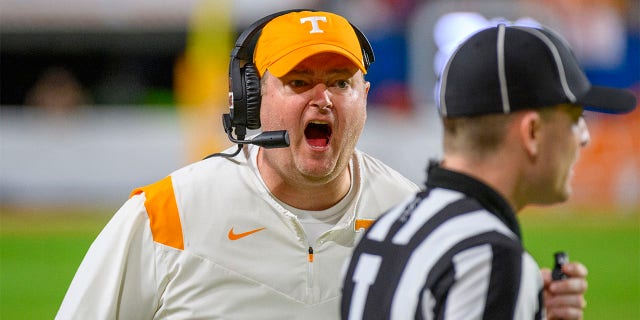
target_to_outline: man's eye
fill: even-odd
[[[339,88],[347,88],[349,86],[349,82],[345,80],[338,80],[337,82],[336,80],[335,86]]]
[[[297,88],[305,86],[307,83],[306,81],[302,80],[292,80],[291,82],[290,80],[290,85],[293,87]]]
[[[583,120],[585,120],[585,113],[583,109],[580,113],[576,114],[576,115],[575,119],[574,119],[576,123],[582,119]]]

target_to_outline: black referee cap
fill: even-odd
[[[633,94],[627,90],[591,85],[565,40],[549,29],[518,26],[501,25],[477,32],[460,45],[450,58],[441,76],[437,102],[441,115],[445,117],[469,116],[494,113],[507,113],[518,110],[550,106],[563,103],[570,103],[583,106],[586,110],[617,114],[631,112],[636,106],[636,100]]]

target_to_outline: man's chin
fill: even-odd
[[[307,179],[311,181],[316,181],[321,182],[330,180],[335,170],[335,165],[326,161],[318,160],[308,160],[303,164],[298,167],[299,172]]]
[[[316,181],[320,182],[330,180],[331,172],[332,171],[324,169],[316,168],[309,168],[300,171],[305,178],[311,181]]]
[[[553,195],[549,195],[549,196],[543,198],[539,198],[532,202],[533,205],[546,206],[560,204],[565,202],[570,199],[571,190],[569,189],[567,190],[562,191],[564,192],[558,192]]]

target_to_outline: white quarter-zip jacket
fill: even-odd
[[[238,156],[231,158],[210,158],[182,168],[154,184],[135,190],[130,198],[116,213],[91,246],[80,266],[66,294],[55,319],[338,319],[342,269],[363,231],[383,212],[418,191],[415,184],[379,161],[360,151],[356,151],[351,161],[355,198],[345,210],[344,215],[333,228],[319,236],[312,248],[297,217],[277,202],[261,181],[255,162],[258,147],[248,145]]]

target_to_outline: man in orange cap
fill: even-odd
[[[379,161],[355,148],[364,125],[369,84],[363,77],[374,55],[365,37],[343,17],[327,12],[295,11],[268,17],[259,21],[239,37],[230,66],[232,108],[225,125],[235,133],[238,144],[253,143],[225,157],[211,157],[178,170],[156,183],[136,190],[96,239],[79,268],[57,315],[58,319],[334,319],[339,317],[340,269],[362,231],[381,213],[417,190],[416,185]],[[287,134],[276,139],[278,148],[260,144],[258,136],[245,140],[245,130],[258,127],[265,133],[286,129]]]

